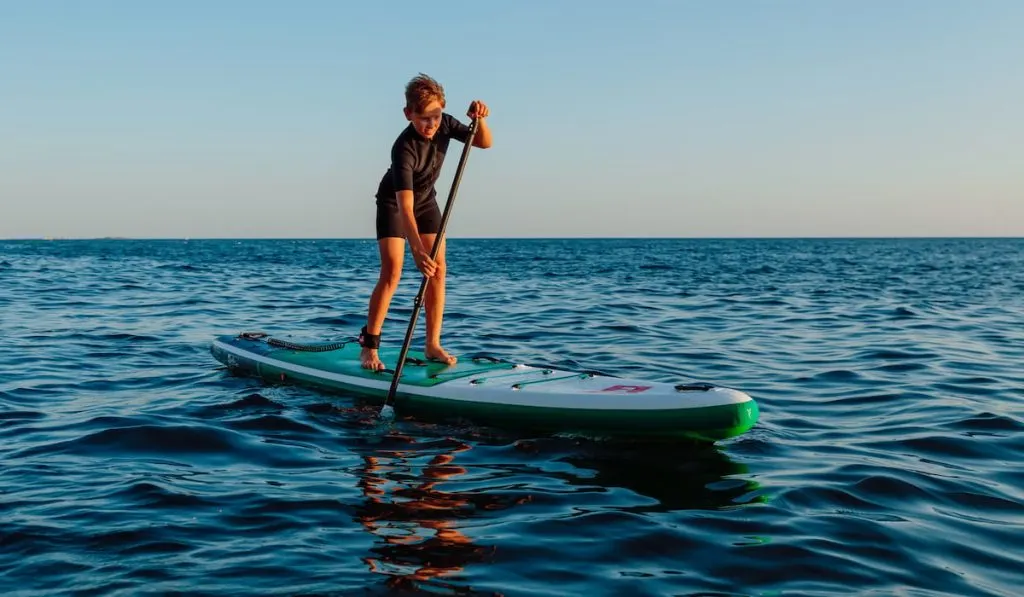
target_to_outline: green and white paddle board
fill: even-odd
[[[708,443],[739,435],[751,429],[759,417],[758,405],[746,392],[705,383],[668,383],[618,377],[595,372],[576,371],[512,362],[484,355],[462,355],[453,367],[426,360],[422,353],[409,350],[394,399],[396,414],[432,422],[456,419],[487,426],[585,435],[589,437],[647,439],[690,439]],[[295,342],[256,332],[216,337],[210,347],[212,355],[234,373],[256,376],[271,382],[296,384],[361,396],[382,405],[388,394],[400,349],[381,347],[380,356],[388,369],[376,373],[362,368],[359,360],[360,346],[355,342]]]

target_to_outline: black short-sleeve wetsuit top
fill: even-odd
[[[463,143],[469,140],[470,128],[447,113],[443,113],[439,127],[431,140],[420,135],[410,123],[393,144],[390,167],[382,178],[376,195],[377,211],[377,238],[392,237],[404,237],[396,194],[400,190],[412,190],[414,194],[414,211],[418,229],[421,234],[439,232],[441,213],[436,201],[436,185],[450,142],[453,138]]]

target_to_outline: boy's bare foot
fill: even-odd
[[[380,361],[379,357],[378,350],[364,347],[361,351],[360,359],[363,368],[375,371],[379,371],[385,368],[384,364]]]
[[[456,364],[457,358],[447,352],[439,345],[426,346],[424,353],[428,360],[439,362],[450,366]]]

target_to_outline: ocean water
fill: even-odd
[[[376,271],[376,244],[367,240],[194,240],[0,241],[0,594],[9,595],[774,595],[1020,595],[1024,574],[1024,239],[642,240],[478,240],[451,238],[445,340],[449,349],[662,380],[708,381],[743,389],[759,401],[762,419],[748,434],[712,446],[644,445],[576,437],[528,437],[504,430],[399,419],[388,426],[351,398],[229,375],[208,353],[214,335],[250,330],[338,339],[357,334]],[[384,331],[384,343],[400,344],[419,281],[410,261]]]

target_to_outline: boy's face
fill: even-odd
[[[417,132],[424,137],[428,139],[432,138],[439,128],[444,106],[436,100],[433,100],[424,107],[422,111],[414,111],[406,107],[404,111],[406,117],[412,124]]]

